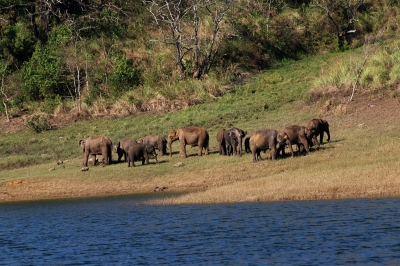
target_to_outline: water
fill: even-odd
[[[147,197],[128,196],[107,198],[14,203],[0,204],[0,265],[261,265],[400,265],[400,199],[373,199],[256,203],[204,205],[162,206],[144,206],[139,203]]]

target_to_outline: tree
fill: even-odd
[[[184,77],[190,73],[193,77],[198,79],[207,74],[214,63],[220,45],[224,38],[224,34],[221,30],[221,26],[227,15],[229,10],[234,6],[235,0],[224,0],[220,1],[202,0],[194,0],[188,1],[176,0],[172,1],[164,0],[143,0],[153,18],[156,25],[161,31],[163,36],[160,41],[166,44],[173,45],[175,49],[175,58],[176,64]],[[186,68],[191,65],[187,63],[192,57],[193,63],[190,70]],[[206,21],[210,21],[211,27],[206,26]]]
[[[345,42],[351,44],[352,39],[352,35],[355,33],[354,24],[357,20],[356,18],[360,8],[368,1],[366,0],[314,0],[315,6],[321,9],[326,13],[327,17],[333,25],[338,39],[338,49],[343,50]]]
[[[351,102],[353,99],[355,91],[359,82],[365,66],[368,60],[375,54],[379,47],[379,42],[381,39],[383,32],[379,31],[376,36],[367,36],[365,37],[365,41],[363,47],[363,54],[362,52],[363,59],[360,65],[357,70],[357,73],[355,81],[353,84],[352,88],[352,92],[350,96],[349,97],[347,102]]]
[[[8,110],[8,104],[9,100],[7,88],[8,83],[6,79],[6,75],[8,66],[8,60],[0,70],[1,78],[0,91],[3,105],[4,105],[7,122],[11,121],[10,120],[10,116]]]

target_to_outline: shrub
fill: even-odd
[[[43,131],[46,131],[55,129],[50,123],[46,116],[44,116],[34,115],[32,118],[27,120],[27,126],[31,131],[35,133],[39,133]]]

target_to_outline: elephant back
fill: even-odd
[[[87,148],[92,149],[90,148],[95,148],[106,145],[112,147],[112,142],[108,137],[104,136],[91,136],[86,139],[85,140],[85,148]]]
[[[130,146],[137,144],[138,142],[133,139],[125,139],[121,141],[120,140],[119,147],[124,150],[125,150]]]

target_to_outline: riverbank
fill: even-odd
[[[188,148],[189,158],[183,159],[178,156],[178,144],[173,144],[174,157],[164,156],[159,158],[160,163],[151,162],[147,167],[139,165],[134,168],[128,168],[125,163],[115,164],[104,167],[99,166],[93,167],[89,165],[89,171],[81,172],[81,158],[66,160],[60,165],[55,162],[16,169],[2,171],[0,187],[0,202],[64,198],[89,197],[153,192],[162,194],[159,188],[169,192],[191,192],[174,198],[158,200],[151,203],[158,204],[208,203],[258,201],[299,200],[380,197],[400,197],[400,189],[400,106],[398,99],[391,98],[357,102],[348,105],[346,114],[325,116],[331,126],[331,141],[321,146],[320,150],[313,150],[310,155],[305,156],[299,155],[294,158],[289,157],[274,161],[265,160],[253,164],[250,154],[245,154],[241,157],[218,156],[213,133],[211,133],[211,154],[198,158],[196,148]],[[182,161],[183,166],[175,166]]]

